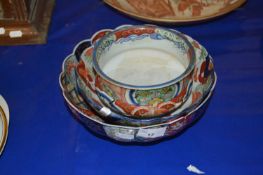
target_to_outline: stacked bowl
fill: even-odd
[[[216,75],[214,69],[213,60],[204,47],[190,37],[177,31],[152,25],[143,25],[139,26],[125,25],[112,30],[110,29],[104,29],[97,32],[90,39],[81,41],[75,48],[72,54],[64,60],[60,77],[60,85],[66,102],[73,113],[85,127],[98,134],[120,142],[150,142],[159,140],[176,135],[186,128],[202,116],[207,106],[214,89],[216,82]]]

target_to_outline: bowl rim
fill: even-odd
[[[93,68],[97,74],[103,78],[105,80],[117,86],[124,88],[138,90],[148,90],[159,89],[165,87],[170,86],[177,83],[181,81],[185,78],[194,70],[196,59],[195,51],[192,45],[191,44],[184,35],[175,30],[172,30],[168,28],[161,27],[154,25],[150,25],[147,24],[143,25],[136,25],[126,26],[120,27],[114,30],[110,31],[104,36],[97,41],[93,46],[92,60]],[[96,55],[97,54],[98,46],[102,43],[108,38],[113,35],[117,32],[127,29],[138,29],[138,28],[142,29],[144,28],[148,28],[159,29],[172,33],[176,35],[186,44],[189,49],[190,53],[189,63],[187,67],[183,73],[171,80],[167,81],[163,83],[151,85],[133,85],[120,82],[114,79],[113,79],[103,72],[98,63]]]

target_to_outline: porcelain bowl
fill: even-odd
[[[186,101],[190,94],[192,85],[192,77],[194,70],[196,57],[193,46],[190,43],[181,33],[168,29],[150,25],[145,25],[141,26],[125,26],[101,35],[94,42],[92,57],[92,71],[94,71],[96,93],[105,106],[117,113],[133,118],[148,118],[161,117],[166,115],[177,109]],[[90,60],[85,60],[85,56],[83,60],[85,70],[90,69]],[[79,86],[84,96],[88,95],[83,88]],[[84,77],[86,80],[88,77]]]
[[[77,60],[76,60],[74,54],[66,58],[63,64],[63,72],[71,85],[75,85],[71,87],[76,89],[80,95],[82,91],[78,87],[82,86],[82,88],[89,92],[89,97],[82,96],[85,100],[88,106],[90,106],[97,111],[104,120],[110,123],[112,123],[129,126],[146,126],[155,124],[162,123],[172,120],[181,115],[188,113],[190,107],[195,108],[198,103],[203,100],[210,91],[212,87],[214,78],[214,72],[212,59],[208,56],[204,57],[200,57],[195,69],[193,86],[189,97],[185,103],[177,110],[165,116],[157,118],[148,118],[144,119],[138,118],[130,118],[126,116],[120,114],[114,113],[112,110],[108,116],[104,112],[106,107],[104,105],[100,100],[92,87],[94,82],[92,75],[88,80],[81,77],[77,77],[75,72],[77,71],[85,73],[85,69],[84,69],[82,64],[78,64]],[[90,55],[90,53],[86,53],[86,56]],[[89,73],[86,74],[90,75]],[[86,84],[88,87],[87,89]]]
[[[214,69],[213,60],[204,47],[190,37],[182,34],[187,41],[193,46],[196,57],[192,78],[191,91],[188,91],[189,97],[178,109],[168,114],[161,117],[137,118],[133,118],[118,113],[107,107],[97,94],[96,81],[96,73],[93,69],[93,54],[94,46],[103,36],[112,31],[111,29],[103,29],[94,34],[91,39],[81,41],[75,48],[72,54],[67,57],[63,62],[62,71],[59,81],[65,101],[75,117],[87,128],[97,135],[99,135],[120,142],[149,142],[161,140],[170,137],[174,136],[180,133],[185,129],[190,126],[203,115],[208,105],[216,84],[217,78]],[[121,26],[116,29],[123,28],[128,26]]]
[[[116,124],[111,124],[102,119],[100,115],[90,108],[83,99],[81,95],[78,91],[76,86],[66,77],[65,72],[60,75],[59,80],[63,95],[67,105],[70,109],[74,117],[80,121],[88,130],[92,131],[95,135],[100,136],[119,142],[125,142],[144,143],[162,140],[166,138],[175,136],[182,132],[196,121],[201,118],[209,104],[209,101],[213,93],[216,82],[216,75],[214,72],[213,84],[209,92],[195,107],[189,106],[188,112],[173,119],[167,122],[149,126],[139,127],[124,126]]]
[[[72,55],[65,59],[63,65],[62,70],[66,73],[72,84],[77,87],[79,94],[81,94],[87,104],[92,107],[95,111],[99,113],[101,117],[108,122],[118,124],[130,126],[144,126],[167,122],[174,119],[179,116],[188,112],[190,106],[193,108],[208,94],[212,86],[213,82],[214,68],[212,59],[204,47],[190,37],[186,35],[184,35],[194,48],[196,57],[196,59],[193,77],[192,90],[188,92],[190,94],[189,97],[183,105],[178,109],[168,115],[160,117],[150,118],[132,118],[119,114],[105,106],[103,102],[98,97],[96,93],[95,82],[95,75],[93,71],[92,56],[93,50],[92,43],[96,42],[97,38],[99,38],[107,33],[111,29],[103,29],[94,34],[91,39],[81,41],[75,48]]]

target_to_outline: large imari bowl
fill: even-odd
[[[130,142],[143,143],[157,141],[170,137],[177,135],[190,126],[201,117],[204,113],[208,105],[214,89],[216,82],[216,74],[213,72],[214,75],[212,79],[212,86],[207,95],[203,97],[201,101],[196,104],[194,108],[190,105],[187,110],[188,112],[173,119],[167,122],[143,127],[137,127],[125,126],[114,124],[110,124],[101,118],[101,116],[93,110],[90,107],[83,99],[79,93],[77,89],[76,84],[72,83],[67,76],[67,72],[65,72],[60,74],[60,84],[65,101],[75,117],[88,129],[97,135],[105,137],[115,141],[122,142]]]
[[[188,40],[179,32],[151,25],[145,25],[141,26],[123,26],[111,31],[99,33],[95,36],[92,44],[94,48],[92,52],[92,72],[94,69],[96,93],[100,99],[110,110],[120,114],[125,115],[131,118],[158,118],[166,115],[179,108],[188,98],[190,94],[192,86],[192,80],[196,59],[194,48]],[[90,60],[82,56],[85,70],[90,72]],[[178,70],[183,67],[181,72],[177,74],[168,72],[168,66],[173,71]],[[154,71],[154,68],[147,68],[151,66],[158,66],[163,64],[169,65],[166,67],[162,66]],[[79,86],[84,97],[88,95],[83,86]],[[115,77],[111,77],[107,70],[112,68],[111,72],[115,72]],[[121,58],[131,57],[131,59],[125,61]],[[87,74],[82,76],[85,80],[89,78]],[[120,62],[121,66],[114,68],[118,64],[115,62]],[[154,79],[157,79],[153,82],[150,82]],[[109,109],[103,112],[109,112]],[[174,64],[173,67],[169,64]]]
[[[144,126],[168,122],[183,114],[185,114],[196,107],[210,91],[213,84],[214,74],[214,68],[212,59],[204,47],[190,37],[186,35],[184,35],[194,48],[196,59],[193,77],[192,90],[188,92],[190,93],[189,97],[183,105],[178,109],[168,115],[156,118],[133,118],[122,115],[115,112],[109,109],[98,97],[96,93],[95,82],[95,76],[93,70],[92,58],[93,48],[91,45],[98,36],[105,34],[109,30],[101,30],[96,33],[90,40],[85,40],[80,42],[75,48],[73,54],[66,58],[63,64],[63,72],[67,73],[69,81],[77,87],[78,94],[81,94],[87,104],[99,113],[100,117],[108,122],[118,124],[129,126]]]

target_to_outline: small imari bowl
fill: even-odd
[[[107,33],[105,35],[93,37],[94,46],[92,62],[96,77],[95,82],[96,92],[100,99],[107,107],[116,112],[132,118],[151,118],[164,116],[179,108],[187,99],[191,92],[193,77],[192,78],[195,65],[195,52],[193,47],[185,37],[179,32],[151,25],[145,25],[141,26],[128,26],[122,27]]]

